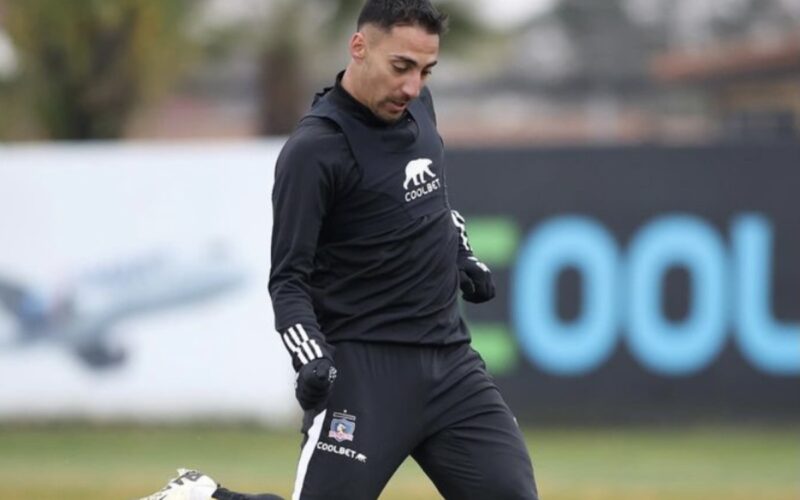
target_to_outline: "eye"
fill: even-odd
[[[432,73],[433,72],[429,69],[425,69],[427,70],[423,70],[422,74],[423,78],[425,78],[429,77]]]
[[[403,73],[407,71],[408,70],[408,66],[406,65],[402,65],[394,64],[393,67],[394,71],[398,73]]]

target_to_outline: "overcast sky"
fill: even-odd
[[[512,26],[517,23],[523,22],[535,14],[546,10],[552,6],[556,0],[470,0],[477,3],[481,13],[487,21],[496,26]]]
[[[459,0],[465,4],[470,4],[477,7],[482,17],[488,22],[496,26],[507,27],[524,21],[534,14],[545,10],[554,4],[557,0]],[[244,15],[251,15],[255,12],[262,12],[270,7],[270,2],[263,0],[211,0],[209,10],[213,19],[224,22],[228,19],[237,19]]]

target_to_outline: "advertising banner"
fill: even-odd
[[[289,359],[275,332],[267,288],[271,218],[270,195],[274,165],[281,141],[216,144],[128,144],[0,146],[0,413],[2,419],[48,419],[71,418],[143,420],[233,419],[283,423],[297,414],[293,394],[293,375]]]
[[[476,343],[518,416],[536,420],[667,420],[707,416],[737,419],[800,416],[800,150],[800,146],[762,147],[733,146],[706,148],[586,148],[582,149],[454,151],[448,155],[448,182],[452,205],[463,213],[476,253],[493,269],[498,287],[498,299],[486,305],[464,305]]]
[[[688,420],[707,417],[729,420],[800,418],[800,146],[698,148],[594,148],[449,151],[447,159],[450,203],[464,215],[475,252],[493,271],[499,296],[487,304],[462,306],[477,346],[521,422],[559,422]],[[220,418],[288,423],[297,415],[290,361],[274,330],[267,288],[273,168],[282,140],[218,144],[37,145],[0,148],[0,419],[55,418],[129,419],[154,421]]]

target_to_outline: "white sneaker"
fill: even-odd
[[[218,487],[217,483],[210,477],[198,471],[189,469],[181,468],[177,470],[178,476],[168,482],[164,488],[157,492],[139,500],[211,500],[213,494]]]

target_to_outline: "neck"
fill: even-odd
[[[364,98],[358,90],[358,86],[356,83],[355,69],[351,62],[345,69],[344,75],[342,77],[341,84],[343,89],[361,104],[368,108],[369,108],[368,104]]]

